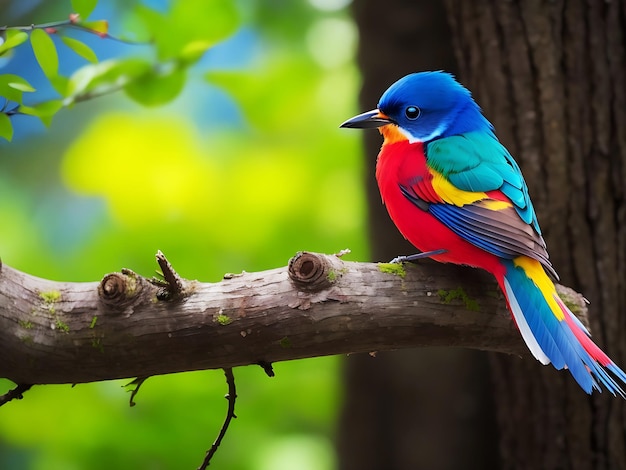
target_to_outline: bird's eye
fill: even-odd
[[[418,118],[420,114],[420,110],[418,107],[414,106],[410,106],[406,108],[405,113],[406,117],[410,120],[414,120]]]

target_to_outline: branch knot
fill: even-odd
[[[132,302],[141,290],[142,286],[138,275],[131,270],[123,269],[121,273],[111,273],[104,276],[98,287],[98,293],[101,301],[110,307],[114,307],[120,309],[125,307],[132,303]]]
[[[298,252],[294,257],[290,259],[288,267],[288,274],[293,284],[300,290],[311,292],[321,291],[332,286],[336,281],[345,271],[343,264],[337,257],[308,252]]]

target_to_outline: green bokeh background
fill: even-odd
[[[357,111],[358,72],[354,62],[357,34],[344,1],[319,0],[288,2],[205,2],[212,15],[199,16],[197,1],[164,2],[176,15],[163,14],[163,28],[171,33],[209,27],[236,11],[233,35],[252,30],[254,39],[240,52],[250,57],[244,65],[202,67],[202,61],[188,72],[186,85],[176,100],[159,107],[143,107],[119,92],[60,111],[50,128],[0,146],[0,254],[5,264],[43,278],[70,281],[93,281],[124,266],[149,277],[155,271],[154,253],[160,248],[183,277],[217,283],[225,272],[256,271],[285,265],[298,249],[331,253],[350,247],[349,259],[366,261],[365,204],[359,135],[337,127]],[[226,409],[226,386],[222,371],[205,371],[150,378],[138,393],[136,407],[129,408],[125,380],[91,384],[34,387],[22,401],[14,401],[0,408],[0,468],[39,470],[108,469],[196,469],[220,428]],[[238,390],[237,417],[210,467],[247,470],[325,470],[335,468],[334,432],[341,401],[340,358],[330,357],[275,364],[276,377],[269,379],[259,367],[235,368]],[[196,120],[195,97],[208,87],[232,100],[241,117],[237,124],[210,126]],[[63,18],[71,8],[69,2],[44,3],[33,15],[32,22]],[[133,29],[134,18],[121,1],[110,18],[112,30]],[[201,112],[211,122],[219,122],[221,109],[209,103]],[[13,386],[10,381],[0,380],[1,394]],[[26,44],[15,53],[29,52]]]

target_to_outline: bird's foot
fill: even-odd
[[[390,261],[390,263],[397,264],[408,262],[413,262],[419,259],[425,258],[433,256],[442,254],[447,252],[447,250],[443,249],[436,250],[425,252],[404,256],[399,256]]]

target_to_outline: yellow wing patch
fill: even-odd
[[[443,202],[460,207],[469,204],[480,203],[481,206],[487,209],[497,211],[503,210],[512,206],[510,202],[490,198],[485,192],[475,192],[462,190],[453,185],[449,180],[436,171],[431,169],[433,176],[431,184],[436,193],[440,196]]]
[[[451,183],[437,171],[430,169],[433,176],[431,183],[433,188],[445,203],[455,205],[459,207],[477,202],[489,198],[485,192],[474,192],[462,190],[458,188]]]
[[[485,199],[479,204],[489,210],[498,211],[506,209],[512,207],[512,203],[505,201],[498,200],[494,199]]]

